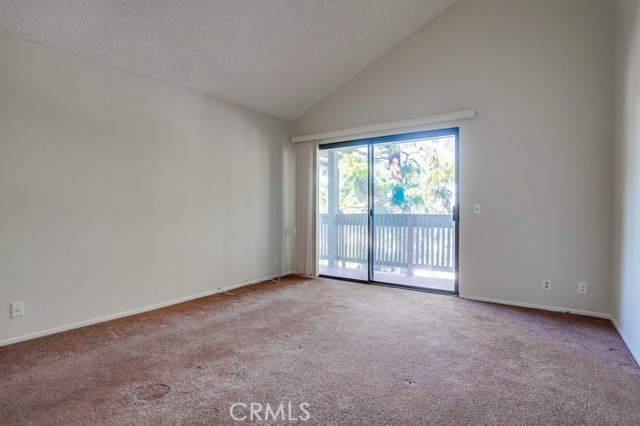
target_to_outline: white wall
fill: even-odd
[[[610,260],[611,229],[612,37],[613,3],[599,0],[463,0],[343,86],[295,123],[295,136],[472,108],[477,109],[478,118],[460,122],[461,204],[460,291],[463,296],[488,298],[609,314],[611,265]],[[589,282],[589,296],[577,295],[579,281]],[[541,290],[543,277],[553,280],[551,292]],[[482,203],[482,215],[472,215],[473,203]]]
[[[631,1],[617,1],[616,6],[615,110],[616,123],[615,152],[615,202],[613,252],[612,308],[612,313],[620,332],[636,359],[640,362],[640,172],[640,5],[637,0]]]
[[[0,33],[0,344],[23,336],[211,291],[290,270],[290,230],[291,166],[290,123],[188,92]],[[25,302],[25,317],[9,319],[9,303],[21,300]]]

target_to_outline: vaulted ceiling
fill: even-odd
[[[294,120],[396,45],[440,14],[459,0],[112,0],[0,0],[0,30],[121,69],[159,80],[175,86],[247,107],[284,119]]]

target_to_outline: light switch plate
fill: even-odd
[[[474,204],[474,214],[481,214],[481,205],[479,204]]]
[[[24,313],[24,305],[22,301],[17,302],[11,303],[11,318],[23,317]]]

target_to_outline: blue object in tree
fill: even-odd
[[[404,187],[400,186],[394,186],[392,190],[392,196],[391,200],[392,204],[396,205],[400,205],[404,204],[405,200],[405,191]]]

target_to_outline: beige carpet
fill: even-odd
[[[0,348],[0,425],[36,424],[85,425],[113,424],[168,425],[300,424],[337,425],[640,425],[640,371],[609,321],[460,300],[453,297],[323,279],[290,277],[277,284],[270,282],[233,291],[234,295],[218,295],[145,314]],[[306,403],[310,418],[307,422],[282,420],[282,415],[306,418],[301,403]],[[263,421],[268,402],[278,420]],[[262,404],[253,408],[262,421],[250,421],[250,402]],[[234,416],[245,421],[233,421],[228,410],[233,403],[247,404],[235,406]]]

